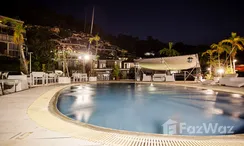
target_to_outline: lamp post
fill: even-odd
[[[31,67],[32,66],[31,63],[32,59],[31,61],[31,55],[34,53],[32,52],[28,52],[29,54],[29,58],[30,62],[29,67],[30,70],[29,71],[30,74],[32,70]]]
[[[85,54],[83,57],[83,68],[85,72],[85,62],[89,60],[90,60],[90,55],[89,54]]]
[[[235,64],[237,61],[235,58],[233,61],[233,67],[234,73],[236,73]]]
[[[79,55],[78,60],[82,60],[82,71],[84,74],[85,66],[84,68],[85,63],[84,62],[84,58],[83,60],[81,55],[80,57]]]

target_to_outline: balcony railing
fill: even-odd
[[[13,36],[12,36],[5,34],[0,34],[0,42],[13,42]]]

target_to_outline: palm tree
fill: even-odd
[[[28,69],[27,62],[25,58],[24,50],[22,46],[24,42],[24,38],[23,33],[26,33],[26,31],[22,23],[19,23],[14,20],[10,18],[7,18],[3,19],[3,21],[4,24],[10,23],[12,28],[14,29],[13,41],[18,47],[20,55],[20,58],[21,68],[23,68],[23,72],[26,73],[28,73]]]
[[[121,53],[122,57],[124,57],[127,52],[128,54],[128,51],[124,49],[122,49],[118,51],[122,52]]]
[[[208,50],[202,53],[202,56],[207,55],[209,55],[209,61],[210,67],[209,74],[212,75],[212,70],[211,72],[212,68],[212,64],[213,60],[212,62],[213,58],[214,51],[215,52],[217,51],[215,50],[210,50],[212,49]]]
[[[233,33],[232,31],[231,36],[229,39],[225,39],[220,42],[222,44],[226,44],[231,46],[231,49],[229,53],[229,56],[227,57],[225,63],[228,59],[229,57],[230,59],[230,64],[232,69],[233,63],[233,61],[237,53],[237,50],[243,51],[244,49],[244,38],[236,35],[238,34],[234,32]],[[232,71],[235,72],[235,70]]]
[[[95,37],[89,38],[90,45],[94,40],[96,43],[96,51],[95,55],[97,56],[97,52],[98,42],[100,41],[100,37],[97,35],[99,34],[95,35]]]
[[[173,42],[169,42],[169,48],[164,48],[159,51],[160,54],[163,54],[167,56],[176,56],[180,55],[180,53],[174,49],[172,49],[173,45]]]
[[[210,46],[213,50],[216,50],[214,51],[218,53],[218,65],[220,69],[220,56],[225,50],[225,49],[221,43],[215,44],[215,43]]]

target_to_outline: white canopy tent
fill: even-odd
[[[153,70],[184,70],[193,68],[197,68],[200,67],[199,59],[197,54],[191,54],[193,55],[188,55],[169,57],[153,58],[137,59],[135,60],[136,64],[140,66],[142,68]]]
[[[189,73],[187,77],[185,79],[189,77],[195,68],[200,68],[199,57],[198,59],[198,54],[193,54],[189,55],[186,55],[169,57],[151,58],[138,59],[134,60],[136,65],[137,69],[135,67],[135,74],[138,70],[138,68],[146,69],[151,70],[159,70],[157,71],[169,70],[174,71],[179,70],[183,70],[192,69]]]

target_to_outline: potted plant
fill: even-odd
[[[112,73],[113,77],[117,80],[119,80],[119,76],[120,70],[118,65],[115,65],[113,68],[113,72]]]

